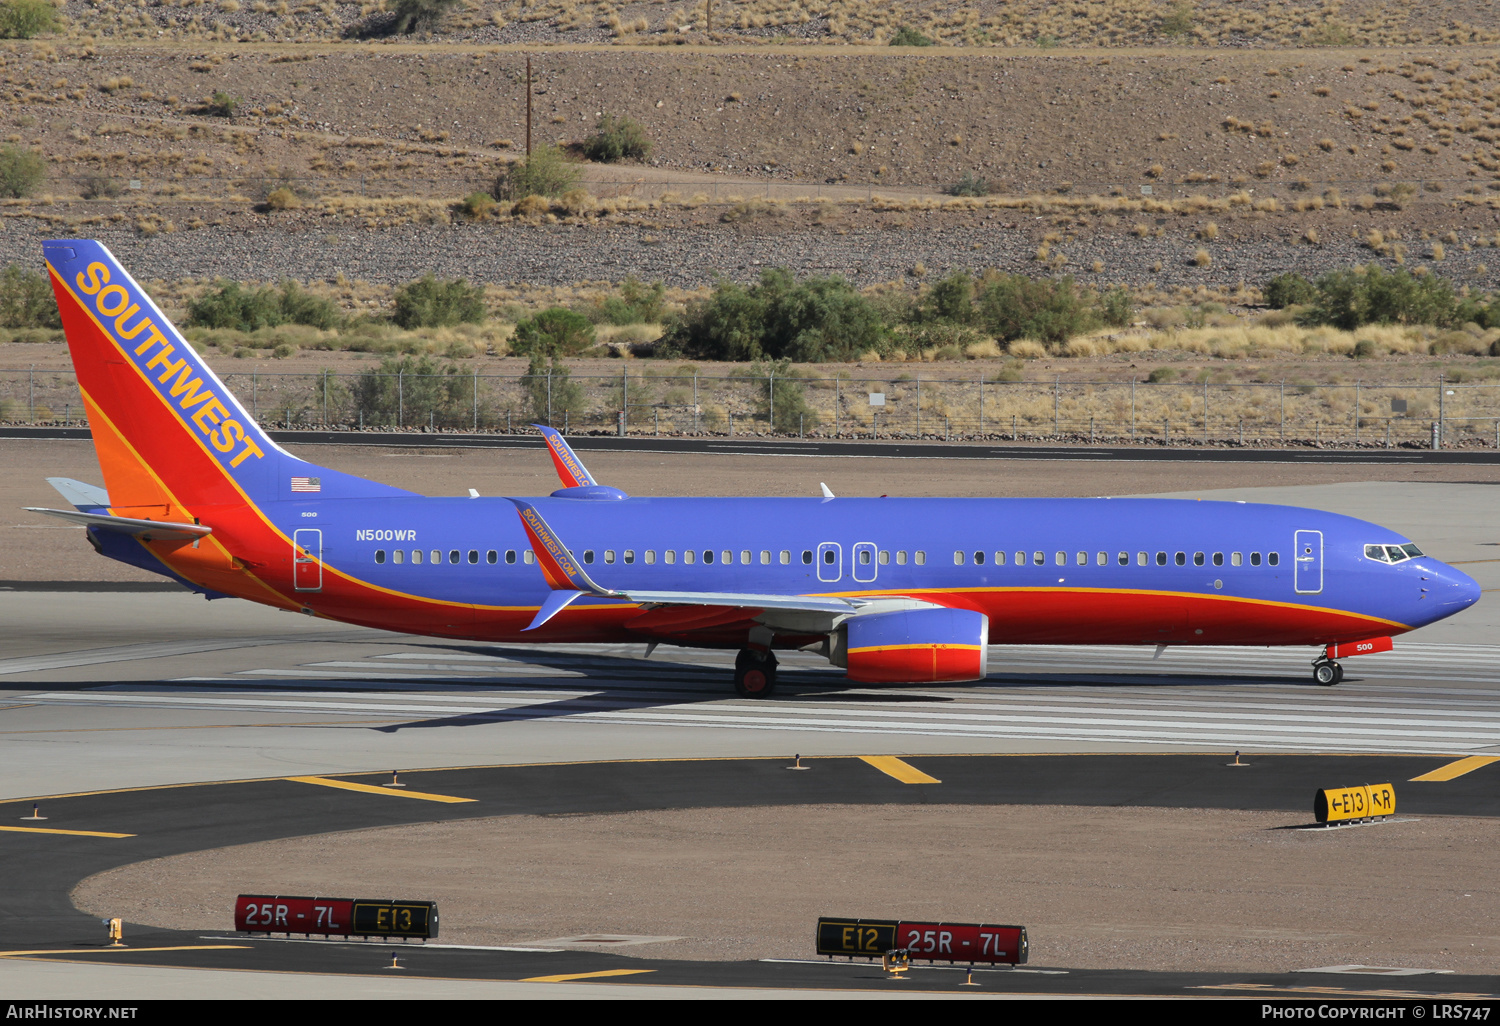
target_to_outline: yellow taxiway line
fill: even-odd
[[[316,776],[299,776],[283,778],[290,781],[366,793],[445,803],[464,803],[476,801],[476,799],[443,795],[397,788],[357,783]]]
[[[1469,773],[1500,760],[1500,756],[1471,756],[1454,761],[1422,775],[1410,778],[1411,782],[1438,782],[1451,780]]]
[[[146,947],[136,948],[126,946],[114,947],[27,950],[0,951],[0,958],[35,956],[128,953],[203,950],[234,950],[249,949],[251,945],[197,945],[191,946]]]
[[[893,756],[860,756],[862,761],[903,783],[912,784],[937,784],[941,781],[917,769],[901,759]]]
[[[656,970],[644,969],[615,969],[588,973],[553,975],[523,979],[519,982],[539,982],[556,983],[580,980],[623,976],[653,972]]]
[[[22,827],[14,826],[0,826],[0,831],[80,836],[115,838],[129,838],[137,835],[127,833],[73,830],[54,828]]]

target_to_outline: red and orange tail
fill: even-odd
[[[410,494],[316,467],[289,454],[273,442],[104,245],[91,239],[46,241],[43,249],[113,511],[122,516],[190,521],[198,509],[260,504],[291,497],[292,479],[318,481],[323,498]]]

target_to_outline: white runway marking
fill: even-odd
[[[509,722],[688,727],[706,729],[1013,739],[1123,747],[1138,744],[1261,750],[1433,753],[1500,751],[1500,688],[1452,686],[1466,682],[1500,685],[1500,646],[1405,646],[1396,652],[1346,661],[1346,683],[1326,690],[1310,683],[1310,652],[1208,648],[1178,649],[1154,661],[1150,649],[1021,646],[993,649],[991,663],[1006,669],[983,684],[874,689],[851,685],[823,662],[794,652],[782,658],[782,688],[772,700],[741,700],[729,689],[728,654],[686,651],[642,661],[639,646],[554,646],[533,651],[500,648],[494,655],[420,648],[286,668],[260,667],[225,677],[47,692],[27,697],[29,703],[252,712],[380,721],[383,729],[462,728]]]

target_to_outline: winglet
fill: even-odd
[[[544,436],[557,472],[565,488],[595,486],[596,482],[576,454],[557,430],[545,425],[533,424]]]
[[[583,592],[576,590],[554,590],[543,603],[532,621],[525,631],[534,630],[542,626],[578,598],[582,596]]]
[[[600,587],[589,577],[532,504],[522,499],[510,498],[511,502],[517,507],[523,526],[531,541],[540,567],[550,587],[555,591],[576,591],[602,597],[615,597],[618,593]],[[561,610],[561,605],[553,613]]]

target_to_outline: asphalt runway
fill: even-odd
[[[782,687],[771,701],[738,700],[729,686],[730,659],[722,653],[660,649],[647,661],[642,646],[503,646],[441,642],[316,621],[233,601],[211,603],[147,585],[96,591],[21,583],[0,591],[0,736],[5,739],[0,826],[19,826],[32,801],[44,801],[45,828],[131,833],[130,839],[5,831],[9,893],[0,911],[2,949],[62,953],[0,959],[0,974],[18,994],[12,970],[52,958],[40,980],[58,996],[131,993],[201,995],[254,992],[228,969],[254,969],[260,993],[305,994],[314,971],[325,995],[418,995],[453,985],[473,994],[660,996],[708,986],[725,993],[953,991],[961,981],[948,969],[919,970],[911,984],[890,984],[868,967],[818,963],[672,963],[605,953],[414,950],[404,970],[389,970],[388,948],[219,939],[127,926],[133,947],[110,955],[98,949],[99,924],[73,909],[66,894],[85,875],[146,858],[275,837],[524,809],[667,808],[674,802],[890,802],[901,787],[854,757],[900,756],[944,781],[923,800],[1183,805],[1303,812],[1314,787],[1347,782],[1348,772],[1401,782],[1466,757],[1473,769],[1446,780],[1403,785],[1402,813],[1494,816],[1500,737],[1500,617],[1490,601],[1398,642],[1395,652],[1347,661],[1345,683],[1327,690],[1310,683],[1311,650],[1178,649],[994,648],[991,677],[978,686],[855,688],[811,656],[787,656]],[[1461,564],[1489,591],[1500,588],[1500,523],[1485,484],[1373,483],[1205,492],[1201,496],[1288,502],[1351,513],[1403,530],[1440,558]],[[1378,982],[1344,976],[1059,972],[978,973],[984,993],[1489,994],[1500,992],[1496,977],[1416,976]],[[477,797],[472,805],[350,800],[348,793],[291,782],[288,777],[405,773],[422,772],[421,788]],[[1182,782],[1209,780],[1237,749],[1256,767],[1187,793]],[[801,753],[816,771],[790,775],[779,768]],[[636,976],[558,979],[624,968]]]
[[[1492,771],[1467,772],[1445,781],[1405,782],[1452,764],[1445,757],[1264,756],[1248,767],[1229,767],[1219,755],[1114,755],[1058,759],[1046,756],[940,756],[906,759],[893,771],[854,757],[808,760],[806,773],[786,773],[786,759],[662,761],[467,768],[408,774],[405,791],[380,791],[385,778],[344,775],[104,792],[48,799],[45,822],[23,821],[27,803],[0,804],[7,842],[0,863],[12,886],[0,916],[0,956],[99,965],[342,976],[341,991],[359,992],[357,979],[408,975],[507,984],[595,979],[620,987],[719,988],[776,992],[886,990],[894,985],[877,966],[813,958],[811,939],[815,915],[858,915],[862,910],[809,910],[809,958],[733,962],[678,961],[526,946],[485,947],[347,942],[299,943],[220,932],[175,931],[128,925],[126,949],[104,947],[99,921],[74,909],[67,895],[84,876],[142,860],[280,837],[469,817],[515,814],[569,814],[708,806],[878,804],[913,800],[901,766],[935,779],[940,786],[919,788],[920,801],[962,804],[1079,803],[1286,810],[1288,828],[1312,828],[1307,810],[1311,792],[1333,776],[1400,781],[1403,815],[1500,815]],[[1322,966],[1289,973],[1193,973],[1074,970],[1037,961],[1019,969],[978,971],[980,994],[1187,996],[1205,994],[1391,996],[1389,979],[1377,986]],[[1500,996],[1500,981],[1493,977],[1418,974],[1400,977],[1401,994]],[[901,988],[961,994],[962,974],[944,966],[919,969]]]

